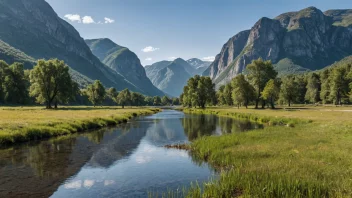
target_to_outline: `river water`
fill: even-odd
[[[205,135],[221,135],[225,133],[239,133],[256,128],[260,128],[264,126],[246,121],[242,121],[211,115],[204,115],[186,114],[173,110],[166,110],[151,116],[140,117],[118,127],[85,133],[55,138],[43,141],[24,144],[0,150],[0,197],[85,197],[147,197],[149,192],[165,192],[169,190],[180,190],[184,187],[189,187],[191,182],[197,181],[201,183],[215,177],[216,173],[205,163],[198,163],[194,161],[187,151],[172,149],[162,147],[168,144],[186,143],[198,137]]]

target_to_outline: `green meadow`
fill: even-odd
[[[220,179],[203,184],[194,184],[186,194],[189,197],[315,197],[352,197],[352,158],[351,154],[352,148],[352,107],[298,107],[286,108],[273,110],[269,109],[258,110],[254,109],[239,109],[230,107],[199,109],[182,109],[187,113],[214,114],[236,118],[248,119],[266,124],[265,128],[242,133],[227,134],[222,136],[208,136],[197,139],[190,144],[190,152],[196,161],[208,163],[221,173]]]
[[[0,145],[6,145],[52,137],[64,135],[96,129],[108,126],[113,126],[127,121],[135,116],[151,114],[158,112],[160,109],[144,108],[127,108],[123,109],[120,107],[99,107],[77,106],[73,106],[71,107],[63,107],[57,110],[49,110],[42,107],[2,107],[0,110]]]

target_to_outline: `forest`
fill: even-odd
[[[28,105],[45,104],[47,109],[58,108],[58,105],[65,105],[69,104],[76,105],[92,105],[96,106],[101,105],[119,105],[124,108],[126,105],[137,106],[147,106],[176,105],[180,104],[178,98],[170,98],[166,95],[162,97],[158,96],[146,96],[142,94],[125,89],[119,92],[114,88],[106,89],[98,79],[86,87],[79,87],[77,83],[73,80],[69,72],[69,68],[64,61],[56,59],[50,60],[38,60],[36,66],[30,70],[25,70],[23,64],[15,62],[9,66],[5,61],[0,60],[0,104],[17,106],[22,105]]]

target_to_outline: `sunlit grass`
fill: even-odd
[[[254,119],[268,123],[275,121],[282,122],[285,126],[268,126],[261,130],[255,130],[244,133],[237,133],[220,136],[208,136],[197,139],[190,145],[191,153],[196,160],[205,161],[218,170],[222,172],[220,179],[215,181],[204,184],[204,192],[200,194],[200,187],[194,186],[188,192],[188,197],[233,197],[237,196],[248,197],[352,197],[352,155],[352,107],[298,107],[287,109],[270,110],[240,109],[228,107],[225,108],[211,108],[204,110],[192,110],[193,113],[212,113],[217,112],[218,115],[240,118],[241,113],[244,118]],[[292,127],[287,127],[287,123],[293,123]]]
[[[34,140],[56,136],[64,135],[88,130],[101,128],[107,126],[112,126],[126,121],[135,116],[154,113],[160,110],[156,109],[142,108],[128,108],[124,109],[117,107],[84,107],[79,106],[75,107],[67,107],[57,110],[47,110],[41,107],[4,107],[0,108],[0,145],[3,145]]]

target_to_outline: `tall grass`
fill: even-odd
[[[227,134],[222,136],[208,136],[199,138],[193,141],[190,146],[190,153],[195,162],[206,162],[221,173],[220,179],[211,181],[200,185],[193,185],[187,192],[186,197],[321,197],[352,197],[352,157],[349,153],[352,149],[352,108],[335,108],[324,108],[287,109],[275,110],[264,110],[223,108],[199,109],[184,109],[183,112],[193,113],[215,114],[221,116],[227,116],[239,119],[246,119],[269,124],[263,130],[255,130],[244,133]],[[295,127],[270,126],[272,125],[290,125]]]
[[[88,110],[84,109],[55,110],[29,109],[14,108],[16,109],[2,109],[0,112],[0,117],[10,117],[10,119],[3,119],[0,123],[0,146],[23,142],[64,135],[96,129],[98,129],[109,126],[113,126],[125,122],[134,117],[141,115],[153,114],[161,110],[157,109],[131,109],[127,110],[121,109],[112,109],[108,110],[104,109]],[[36,118],[40,116],[40,120]]]

